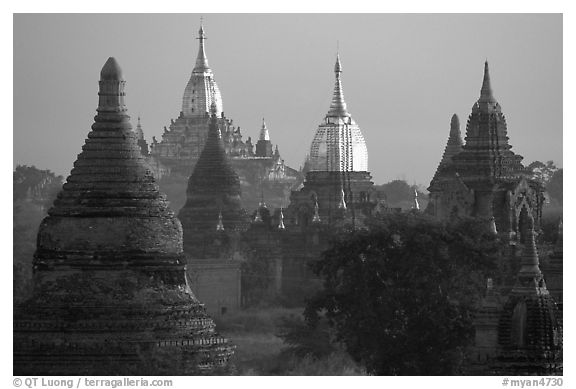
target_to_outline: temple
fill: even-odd
[[[480,97],[473,106],[467,123],[465,143],[460,140],[459,121],[455,115],[452,119],[449,139],[442,159],[428,189],[430,193],[430,200],[426,212],[442,220],[449,220],[459,216],[473,216],[483,218],[490,222],[494,218],[495,230],[507,239],[524,243],[524,237],[527,232],[527,216],[532,214],[537,229],[539,228],[544,198],[542,185],[530,178],[529,171],[520,163],[523,157],[514,153],[508,141],[506,120],[499,104],[493,96],[488,65],[486,61]]]
[[[191,290],[187,282],[182,243],[182,227],[157,185],[142,154],[137,135],[132,129],[125,102],[125,83],[120,67],[114,58],[109,58],[102,68],[99,85],[99,104],[92,128],[68,178],[47,216],[39,227],[36,252],[34,256],[34,290],[32,298],[14,309],[14,375],[158,375],[207,374],[227,367],[234,347],[216,332],[214,323]]]
[[[240,126],[235,125],[232,119],[226,117],[223,110],[223,99],[215,80],[213,72],[208,63],[205,44],[207,38],[202,25],[197,38],[199,42],[198,55],[192,73],[184,91],[181,110],[178,118],[165,127],[160,141],[153,139],[148,160],[150,166],[161,187],[166,189],[172,205],[176,208],[183,206],[185,200],[179,196],[180,189],[184,194],[188,178],[192,173],[207,140],[211,118],[211,105],[215,103],[216,109],[217,123],[225,150],[230,159],[232,166],[239,176],[244,195],[242,199],[243,206],[250,209],[256,207],[259,193],[264,190],[270,203],[279,206],[286,200],[291,190],[302,181],[300,172],[285,165],[276,144],[276,152],[272,152],[273,148],[270,139],[270,132],[263,121],[260,136],[255,148],[251,138],[244,140]]]
[[[339,55],[337,55],[334,71],[335,75],[335,85],[331,104],[323,122],[319,125],[310,148],[309,167],[303,186],[299,191],[292,192],[290,204],[287,211],[299,226],[308,226],[313,220],[315,207],[320,219],[326,223],[331,224],[339,220],[348,219],[354,222],[364,217],[370,213],[373,207],[373,184],[368,168],[368,155],[365,141],[360,129],[348,111],[344,98],[341,80],[342,67]]]
[[[305,179],[300,189],[291,192],[289,206],[272,209],[267,206],[263,194],[253,217],[250,227],[244,234],[244,244],[248,247],[247,260],[263,260],[266,264],[270,283],[269,295],[281,294],[286,301],[302,302],[320,287],[320,280],[309,270],[308,263],[320,256],[321,252],[329,247],[329,239],[338,228],[345,226],[360,227],[375,209],[377,204],[368,167],[368,156],[366,144],[360,129],[349,113],[344,99],[341,81],[342,66],[338,54],[335,66],[335,85],[332,101],[324,120],[318,127],[310,148]],[[250,302],[250,291],[243,289],[245,301]],[[265,125],[260,140],[266,140]]]

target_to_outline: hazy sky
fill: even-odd
[[[377,184],[401,177],[411,183],[428,184],[440,160],[448,136],[450,119],[453,113],[459,114],[463,136],[467,118],[480,93],[484,60],[489,60],[493,91],[506,116],[512,150],[524,156],[524,162],[553,160],[562,166],[562,16],[558,14],[426,14],[204,14],[207,56],[222,94],[225,115],[241,127],[244,137],[257,138],[262,117],[266,118],[272,142],[277,144],[288,165],[297,168],[302,164],[316,130],[329,108],[334,82],[333,70],[338,40],[343,69],[342,82],[348,109],[364,134],[369,151],[369,168]],[[182,95],[195,62],[200,14],[16,14],[14,20],[14,163],[33,165],[67,176],[93,122],[97,102],[99,71],[109,56],[115,56],[124,71],[128,107],[134,127],[139,114],[147,141],[154,135],[160,140],[165,125],[180,113]]]

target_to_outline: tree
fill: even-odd
[[[394,215],[372,222],[368,230],[354,232],[351,236],[336,241],[320,260],[313,264],[313,270],[324,279],[324,290],[312,298],[307,305],[305,315],[309,324],[313,326],[325,316],[336,331],[337,340],[343,343],[353,359],[364,365],[369,373],[383,375],[444,375],[461,373],[465,360],[466,348],[471,345],[474,332],[472,321],[474,309],[482,295],[486,278],[497,274],[501,245],[485,224],[473,219],[466,219],[455,225],[447,226],[421,215],[412,213]]]
[[[13,202],[25,200],[30,200],[46,208],[50,207],[59,192],[62,188],[63,182],[63,176],[57,176],[49,170],[42,170],[38,169],[34,166],[18,165],[13,172]]]
[[[549,160],[545,164],[539,161],[535,161],[528,165],[528,167],[532,172],[532,178],[540,182],[544,185],[548,183],[554,174],[558,169],[555,165],[553,161]]]

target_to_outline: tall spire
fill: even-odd
[[[334,69],[336,79],[335,84],[332,102],[327,116],[349,116],[347,109],[346,103],[344,99],[343,91],[341,83],[341,79],[342,68],[340,60],[339,54],[337,54],[336,61]]]
[[[261,128],[259,140],[266,141],[270,141],[269,131],[268,130],[266,126],[265,120],[263,117],[262,122],[262,126]]]
[[[189,80],[184,91],[181,111],[184,116],[189,117],[204,118],[206,114],[210,112],[210,106],[212,102],[216,102],[217,106],[217,115],[220,115],[223,111],[222,97],[219,89],[214,79],[214,74],[209,66],[207,57],[205,51],[205,43],[206,37],[202,24],[199,30],[199,48],[196,62]]]
[[[207,39],[205,35],[202,22],[199,31],[199,35],[197,39],[199,40],[199,49],[195,67],[194,66],[193,72],[202,73],[207,72],[211,70],[208,63],[208,60],[205,53],[204,41]]]
[[[486,59],[484,69],[484,75],[483,82],[481,90],[481,95],[479,101],[480,102],[495,102],[492,91],[490,80],[488,61]]]

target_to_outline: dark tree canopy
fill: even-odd
[[[419,214],[409,213],[389,216],[371,223],[369,230],[358,231],[336,242],[313,266],[314,271],[324,279],[324,290],[309,301],[304,315],[312,326],[324,315],[335,329],[339,341],[343,343],[351,356],[364,365],[369,373],[381,375],[445,375],[461,373],[466,349],[471,343],[474,333],[472,322],[473,310],[483,293],[487,277],[493,277],[497,272],[500,243],[490,232],[486,224],[473,219],[465,219],[456,225],[446,226]]]

